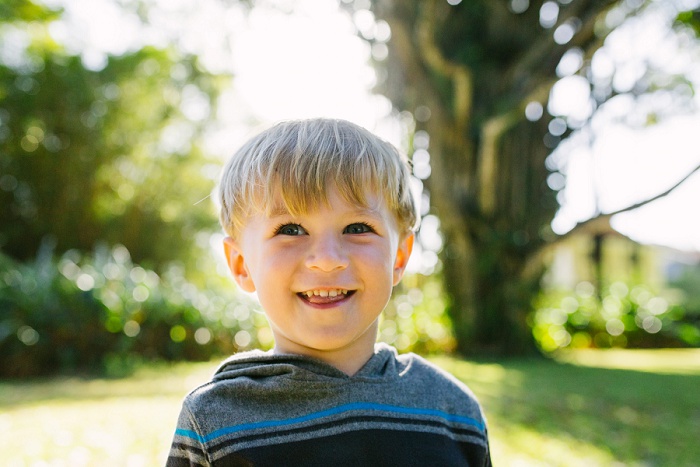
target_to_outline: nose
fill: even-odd
[[[326,235],[313,240],[310,246],[306,260],[306,266],[311,269],[321,270],[327,272],[343,269],[347,267],[349,263],[349,259],[344,250],[341,240],[334,235]]]

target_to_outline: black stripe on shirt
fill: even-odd
[[[432,420],[378,416],[352,416],[337,420],[332,420],[317,424],[283,430],[265,431],[243,436],[232,437],[228,434],[227,439],[211,447],[210,452],[212,456],[216,457],[217,453],[232,446],[248,444],[263,440],[270,444],[274,444],[274,439],[303,434],[317,433],[314,437],[332,436],[334,433],[322,434],[324,430],[363,422],[370,423],[392,424],[397,426],[396,431],[425,431],[410,428],[436,428],[441,430],[447,430],[450,434],[462,437],[476,438],[486,444],[484,435],[477,428],[461,428],[452,426],[444,422]],[[365,430],[372,430],[372,428],[360,428],[350,431]],[[436,433],[432,430],[428,432],[443,435],[443,433]]]
[[[298,467],[400,467],[451,466],[449,467],[491,467],[489,452],[484,444],[467,441],[457,441],[447,436],[435,433],[384,429],[366,429],[295,441],[246,448],[225,455],[213,462],[213,466]]]

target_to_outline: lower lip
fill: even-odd
[[[350,292],[342,298],[331,301],[318,303],[312,302],[310,301],[302,295],[297,296],[307,305],[314,308],[321,309],[325,309],[334,308],[345,303],[353,296],[355,292]]]

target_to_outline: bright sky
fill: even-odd
[[[163,44],[176,39],[183,48],[202,54],[205,62],[211,69],[235,72],[234,90],[224,95],[221,116],[224,126],[212,139],[212,147],[227,157],[250,133],[252,124],[273,122],[281,119],[320,116],[340,117],[356,122],[395,142],[398,138],[398,124],[389,117],[390,105],[385,98],[369,93],[376,76],[368,63],[371,52],[368,45],[355,35],[352,18],[337,9],[336,2],[311,0],[281,0],[269,3],[278,6],[298,5],[295,14],[289,14],[275,8],[257,8],[248,16],[235,9],[225,9],[224,2],[217,0],[159,0],[163,10],[152,21],[154,28],[143,32],[135,18],[123,14],[108,0],[44,0],[50,4],[63,4],[67,11],[67,23],[52,29],[55,36],[83,54],[86,64],[99,67],[105,52],[122,53],[144,42]],[[634,113],[629,102],[617,102],[595,122],[595,140],[592,145],[562,146],[559,152],[568,154],[567,179],[563,206],[554,223],[555,231],[563,232],[595,212],[596,187],[600,207],[606,212],[640,200],[671,186],[700,161],[700,150],[694,140],[700,128],[700,113],[668,118],[644,131],[631,129],[617,121]],[[613,227],[639,241],[700,251],[700,220],[697,205],[700,200],[700,177],[699,173],[670,196],[632,213],[616,216]],[[662,34],[657,22],[636,24],[609,42],[610,54],[598,57],[596,71],[604,75],[612,60],[622,61],[623,72],[615,85],[623,89],[638,71],[633,59],[646,58],[674,70],[680,70],[681,64],[699,63],[700,56],[677,53],[677,43]],[[363,14],[353,18],[360,28],[371,28],[371,15]],[[568,107],[578,99],[560,99],[559,106]],[[692,71],[696,86],[700,84],[700,67]],[[369,34],[387,33],[370,29]]]

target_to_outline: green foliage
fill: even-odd
[[[390,302],[382,314],[379,339],[392,345],[402,352],[410,351],[424,354],[449,352],[455,349],[455,343],[449,318],[446,313],[446,303],[442,283],[437,277],[414,274],[405,277],[399,286],[395,290]]]
[[[74,371],[117,373],[127,370],[140,360],[204,360],[250,346],[266,346],[270,344],[270,334],[263,315],[258,312],[255,304],[222,287],[200,290],[185,279],[181,265],[171,265],[162,276],[132,263],[127,249],[122,246],[97,248],[94,255],[82,255],[76,250],[68,251],[57,260],[52,257],[51,249],[45,245],[33,263],[20,264],[5,256],[0,256],[0,352],[0,376],[16,377]]]
[[[682,25],[689,27],[693,30],[696,35],[700,35],[700,8],[695,10],[685,11],[679,13],[676,19],[677,24]]]
[[[0,5],[0,24],[4,22],[23,21],[47,21],[57,18],[58,12],[49,9],[30,0],[4,0]]]
[[[108,57],[100,69],[87,68],[80,57],[69,55],[44,35],[32,33],[41,27],[27,25],[23,30],[30,44],[23,50],[20,43],[14,45],[20,51],[12,63],[0,63],[0,249],[17,259],[31,259],[43,238],[49,234],[55,238],[57,252],[73,249],[89,252],[98,241],[125,245],[138,262],[154,266],[175,258],[192,262],[199,251],[195,241],[198,231],[217,229],[210,203],[196,203],[210,194],[220,164],[207,156],[202,148],[202,137],[215,109],[216,96],[226,78],[212,75],[201,68],[196,58],[168,50],[146,48],[121,56]]]
[[[644,285],[630,286],[622,282],[612,283],[599,294],[589,282],[581,282],[573,292],[543,292],[535,302],[535,310],[529,317],[536,343],[544,352],[551,352],[564,348],[598,348],[621,347],[642,348],[692,346],[700,346],[700,327],[673,293],[656,294]]]
[[[676,289],[682,293],[684,306],[687,310],[688,315],[694,316],[696,320],[700,321],[700,264],[692,265],[679,266],[679,269],[675,272],[676,277],[670,282],[670,286]]]

